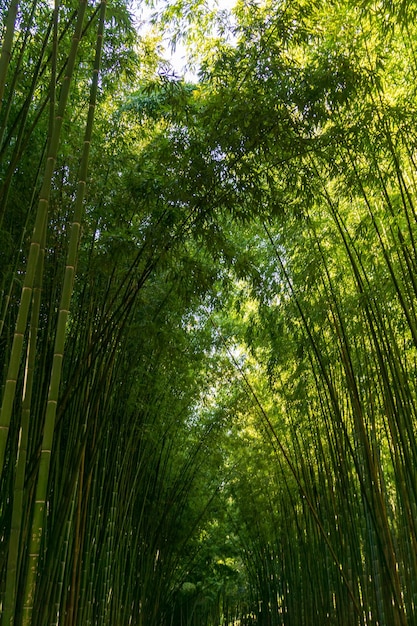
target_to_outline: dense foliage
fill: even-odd
[[[417,619],[417,468],[416,157],[416,31],[414,3],[238,0],[232,15],[197,0],[166,2],[149,34],[137,35],[132,10],[123,0],[73,1],[0,2],[2,37],[0,56],[0,337],[1,390],[0,439],[0,626],[118,624],[157,626],[284,625],[317,624],[406,626]],[[187,81],[176,75],[164,57],[161,32],[184,42],[199,68],[198,79]]]

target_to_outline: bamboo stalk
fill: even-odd
[[[6,82],[8,68],[11,56],[17,13],[19,4],[18,0],[10,0],[10,4],[8,9],[5,28],[6,28],[0,55],[0,114],[2,108],[5,84]]]
[[[21,358],[29,313],[33,286],[37,268],[41,244],[41,237],[46,227],[51,186],[55,163],[57,156],[65,110],[68,98],[71,80],[75,64],[77,51],[82,29],[87,0],[80,0],[77,24],[73,38],[71,51],[62,85],[58,107],[53,126],[53,131],[50,140],[45,171],[32,238],[16,324],[1,408],[0,419],[0,470],[3,471],[4,459],[17,383],[21,363]]]
[[[88,166],[88,161],[93,123],[98,82],[98,75],[100,63],[106,3],[102,1],[93,77],[80,171],[80,175],[69,242],[67,258],[56,332],[53,358],[45,420],[36,490],[32,527],[30,535],[29,564],[23,599],[23,625],[30,624],[33,610],[37,571],[44,525],[45,509],[57,405],[58,401],[66,334],[66,328],[69,312],[75,274]],[[71,73],[75,63],[75,55],[82,30],[86,4],[83,0],[80,4],[76,32],[71,56],[72,62],[67,72],[68,87]]]

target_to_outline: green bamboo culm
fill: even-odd
[[[11,56],[12,47],[14,35],[16,18],[19,4],[18,0],[11,0],[6,18],[5,31],[0,57],[0,111],[1,113],[5,85],[6,81],[8,68]]]
[[[35,96],[48,62],[44,62],[44,58],[47,51],[51,33],[55,20],[56,9],[44,35],[35,66],[32,70],[31,83],[24,102],[17,119],[10,125],[14,130],[9,129],[9,117],[13,108],[15,97],[18,92],[18,84],[23,68],[23,61],[29,45],[29,33],[35,22],[37,0],[32,3],[32,10],[24,29],[24,38],[18,55],[13,65],[13,72],[7,84],[7,92],[9,96],[5,101],[5,106],[2,112],[2,118],[0,124],[0,163],[5,162],[8,155],[8,161],[3,173],[0,186],[0,225],[3,224],[8,206],[9,195],[12,189],[15,178],[16,170],[28,145],[32,134],[39,122],[41,115],[48,101],[50,90],[39,109],[28,129],[28,124],[33,104],[36,100]],[[56,61],[55,48],[52,54],[51,66]],[[43,154],[39,163],[43,163]],[[9,152],[11,145],[13,149]]]
[[[30,412],[34,382],[39,313],[41,305],[41,285],[43,273],[44,246],[46,233],[45,233],[42,247],[41,256],[33,292],[32,317],[28,341],[24,389],[23,394],[21,427],[16,465],[16,472],[13,499],[12,517],[6,576],[6,585],[2,626],[13,626],[15,612],[17,588],[21,559],[20,539],[24,516],[24,488],[29,430]]]
[[[77,261],[79,244],[90,149],[96,103],[106,8],[106,0],[102,0],[101,5],[96,50],[86,127],[80,169],[80,173],[73,218],[70,234],[68,251],[56,333],[45,420],[37,481],[32,525],[30,535],[29,558],[28,570],[23,597],[23,626],[28,626],[32,623],[38,564],[44,525],[44,518],[52,447],[65,344],[66,329],[72,294]]]
[[[62,83],[59,102],[53,126],[53,130],[49,146],[34,228],[32,236],[15,329],[5,385],[0,416],[0,471],[3,470],[7,442],[16,388],[21,362],[21,358],[29,313],[35,276],[38,263],[41,245],[41,240],[47,221],[50,193],[61,133],[63,120],[69,93],[70,86],[76,59],[79,42],[81,38],[86,7],[86,0],[80,0],[74,34],[65,74]]]

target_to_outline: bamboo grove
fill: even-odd
[[[0,0],[0,345],[1,387],[0,440],[0,625],[277,626],[332,624],[340,626],[407,626],[417,621],[417,342],[416,3],[239,0],[231,13],[199,0],[173,0],[158,7],[153,29],[146,34],[136,30],[138,7],[121,0]],[[200,70],[189,82],[177,74],[164,57],[163,37],[184,42]]]

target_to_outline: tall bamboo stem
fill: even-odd
[[[65,344],[67,319],[69,314],[77,261],[87,176],[90,146],[94,119],[103,36],[106,7],[106,1],[102,0],[93,75],[80,170],[80,174],[72,224],[69,241],[67,259],[57,325],[44,428],[36,490],[29,554],[29,566],[23,598],[24,615],[23,626],[31,624],[34,596],[36,585],[36,576],[43,532],[49,473],[61,376]],[[79,17],[79,28],[81,33],[82,21]],[[85,4],[83,3],[82,19],[85,11]]]

